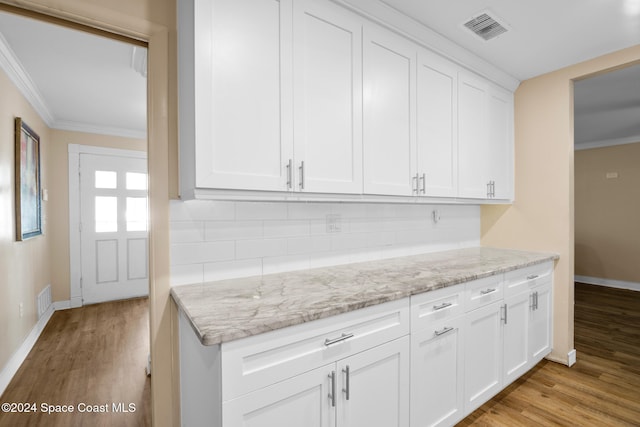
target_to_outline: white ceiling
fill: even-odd
[[[110,39],[12,14],[0,12],[0,64],[12,68],[11,78],[18,79],[17,85],[27,91],[29,101],[51,128],[139,138],[146,138],[146,79],[132,67],[133,52],[136,48],[146,62],[146,49]]]
[[[384,0],[376,2],[399,11],[488,62],[520,81],[640,43],[640,0],[547,0],[525,1],[503,0]],[[144,135],[146,128],[146,80],[131,67],[133,47],[123,43],[0,12],[0,33],[27,75],[49,114],[51,127],[78,130],[73,128],[102,129],[96,133],[121,134],[125,136]],[[640,65],[576,83],[575,127],[576,143],[594,143],[598,141],[626,141],[640,137],[639,121],[640,95]],[[486,10],[507,26],[509,31],[490,41],[483,41],[463,26],[464,22]],[[0,37],[0,62],[2,53]]]

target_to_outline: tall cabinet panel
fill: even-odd
[[[487,106],[488,86],[486,81],[466,73],[459,73],[459,102],[458,106],[459,128],[458,140],[459,150],[458,164],[459,178],[459,196],[469,198],[488,198],[487,162],[489,158],[487,124]]]
[[[363,72],[364,166],[364,193],[371,194],[404,195],[416,194],[417,187],[415,165],[415,133],[413,125],[415,118],[415,68],[416,47],[409,41],[372,25],[364,27]]]
[[[181,91],[188,94],[191,89],[195,107],[192,118],[181,111],[181,138],[188,138],[189,124],[193,123],[195,147],[186,160],[195,162],[195,187],[212,188],[266,190],[281,190],[285,188],[286,174],[283,166],[292,155],[291,88],[285,83],[291,80],[291,25],[290,0],[248,0],[240,2],[227,0],[196,0],[193,4],[193,75],[187,67],[180,67],[180,79],[193,79],[193,87],[181,83]],[[181,24],[185,19],[186,2],[182,1],[179,6]],[[183,163],[183,172],[193,170]],[[189,98],[181,93],[182,102]]]
[[[513,126],[513,94],[491,85],[489,91],[489,104],[488,108],[489,116],[488,140],[490,156],[487,160],[488,164],[488,180],[492,182],[493,198],[500,199],[513,199],[513,193]]]
[[[458,69],[455,65],[436,55],[425,50],[420,50],[418,54],[417,85],[417,171],[421,180],[419,191],[420,195],[439,197],[453,197],[457,196],[457,83],[457,75]]]
[[[294,151],[297,185],[299,189],[313,192],[362,193],[362,84],[362,25],[358,18],[347,11],[331,3],[317,0],[304,0],[294,2]]]

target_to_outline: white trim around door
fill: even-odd
[[[70,267],[70,309],[83,306],[81,283],[81,255],[80,212],[80,154],[91,154],[113,156],[123,156],[147,159],[147,153],[142,151],[118,149],[111,148],[90,146],[75,144],[68,144],[68,169],[69,191],[69,245]]]

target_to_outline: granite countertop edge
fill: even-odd
[[[200,342],[205,346],[216,345],[283,328],[344,313],[483,278],[559,259],[558,254],[482,247],[461,249],[417,255],[258,276],[171,287],[171,296],[184,313]],[[433,272],[441,263],[446,265]],[[474,267],[480,261],[482,265]]]

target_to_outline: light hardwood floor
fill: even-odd
[[[544,360],[531,371],[459,423],[457,427],[472,426],[556,426],[589,427],[640,426],[640,292],[614,289],[576,283],[575,302],[575,347],[577,351],[577,363],[571,368]]]
[[[575,344],[578,354],[577,363],[571,368],[552,362],[544,361],[461,422],[458,426],[564,426],[579,427],[640,426],[640,293],[577,284],[575,308]],[[80,403],[107,404],[122,402],[136,404],[136,412],[124,414],[86,414],[61,415],[25,414],[21,415],[0,413],[0,426],[150,426],[150,383],[144,371],[148,349],[148,300],[140,299],[91,306],[78,309],[56,312],[31,353],[1,398],[0,402],[27,402],[76,405]]]
[[[49,427],[64,426],[150,426],[150,380],[145,371],[149,348],[148,299],[134,299],[86,306],[81,308],[55,312],[36,344],[0,399],[2,403],[10,402],[35,404],[38,412],[20,414],[0,412],[0,427],[37,426]],[[73,405],[74,413],[46,414],[41,411],[43,405]],[[97,405],[110,411],[102,413],[78,413],[83,405]],[[127,413],[114,413],[114,405],[122,404],[127,410],[136,409]]]

